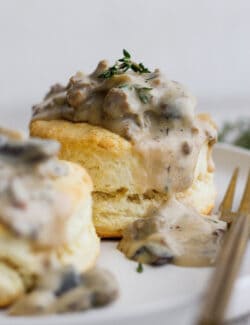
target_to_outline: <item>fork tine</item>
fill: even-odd
[[[249,213],[250,211],[250,171],[249,169],[248,175],[248,179],[247,179],[243,195],[238,212],[241,213]]]
[[[221,213],[221,217],[226,216],[227,213],[230,212],[232,207],[235,189],[236,187],[239,169],[240,168],[235,168],[226,192],[224,197],[219,207],[219,212]]]

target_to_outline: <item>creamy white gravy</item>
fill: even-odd
[[[195,117],[194,110],[196,101],[186,88],[177,82],[168,80],[164,76],[159,70],[149,73],[140,74],[132,71],[120,75],[116,75],[109,79],[100,78],[100,74],[108,68],[108,62],[101,61],[94,72],[89,75],[78,73],[71,78],[66,88],[58,85],[53,86],[43,102],[33,107],[33,119],[64,119],[76,122],[86,122],[106,128],[129,140],[133,145],[133,150],[143,158],[144,168],[135,176],[143,191],[151,190],[179,192],[188,188],[192,183],[194,176],[194,172],[201,146],[206,142],[213,143],[216,138],[216,130],[206,120]]]
[[[55,157],[59,149],[59,144],[53,141],[46,141],[37,139],[19,140],[11,140],[4,136],[0,136],[0,222],[17,235],[31,240],[38,245],[43,246],[50,246],[59,245],[65,242],[65,237],[66,232],[65,225],[71,209],[71,201],[66,195],[54,187],[54,179],[65,175],[68,173],[67,167]]]
[[[119,249],[128,257],[139,262],[155,265],[165,264],[171,262],[178,265],[199,266],[206,266],[214,263],[222,236],[226,230],[226,223],[220,220],[215,216],[208,217],[199,215],[195,210],[182,204],[173,197],[169,202],[161,207],[157,212],[145,219],[139,219],[125,229],[123,238],[119,244]]]

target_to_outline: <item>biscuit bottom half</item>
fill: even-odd
[[[142,191],[141,187],[137,180],[133,177],[140,169],[144,168],[140,158],[136,155],[130,142],[116,134],[105,129],[85,123],[75,123],[61,120],[43,121],[36,120],[30,123],[30,135],[47,139],[55,139],[61,143],[61,147],[59,158],[79,163],[87,170],[91,177],[94,185],[93,200],[93,211],[94,223],[98,234],[102,237],[121,237],[122,231],[126,225],[137,219],[147,216],[152,210],[157,208],[169,199],[169,194],[153,191]],[[176,195],[179,200],[192,206],[198,210],[201,214],[207,214],[213,209],[216,193],[213,178],[213,170],[209,163],[211,147],[208,143],[204,143],[197,162],[193,184],[189,189]]]
[[[104,238],[117,237],[121,237],[123,229],[130,223],[138,219],[146,216],[151,210],[159,208],[162,204],[168,200],[168,196],[164,194],[153,191],[142,194],[129,194],[124,190],[113,193],[93,192],[94,204],[93,208],[94,222],[98,234]],[[202,214],[206,215],[210,213],[214,206],[215,196],[215,192],[213,180],[213,176],[211,173],[207,173],[203,178],[195,180],[191,188],[190,188],[185,192],[175,194],[178,200],[194,207]]]

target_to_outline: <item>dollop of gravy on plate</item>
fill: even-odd
[[[226,223],[220,220],[215,216],[208,217],[206,216],[201,216],[193,209],[184,205],[173,198],[152,215],[147,218],[137,220],[126,228],[123,234],[123,238],[117,247],[129,258],[142,263],[154,265],[161,265],[171,262],[178,265],[189,266],[206,266],[214,263],[222,236],[226,229]]]

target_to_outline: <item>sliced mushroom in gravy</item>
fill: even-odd
[[[129,258],[144,264],[159,265],[171,263],[186,266],[203,266],[212,265],[215,261],[220,244],[227,227],[226,223],[220,220],[215,216],[208,217],[199,215],[194,209],[183,204],[173,198],[151,216],[136,221],[130,225],[124,230],[123,237],[118,246],[118,248]]]

